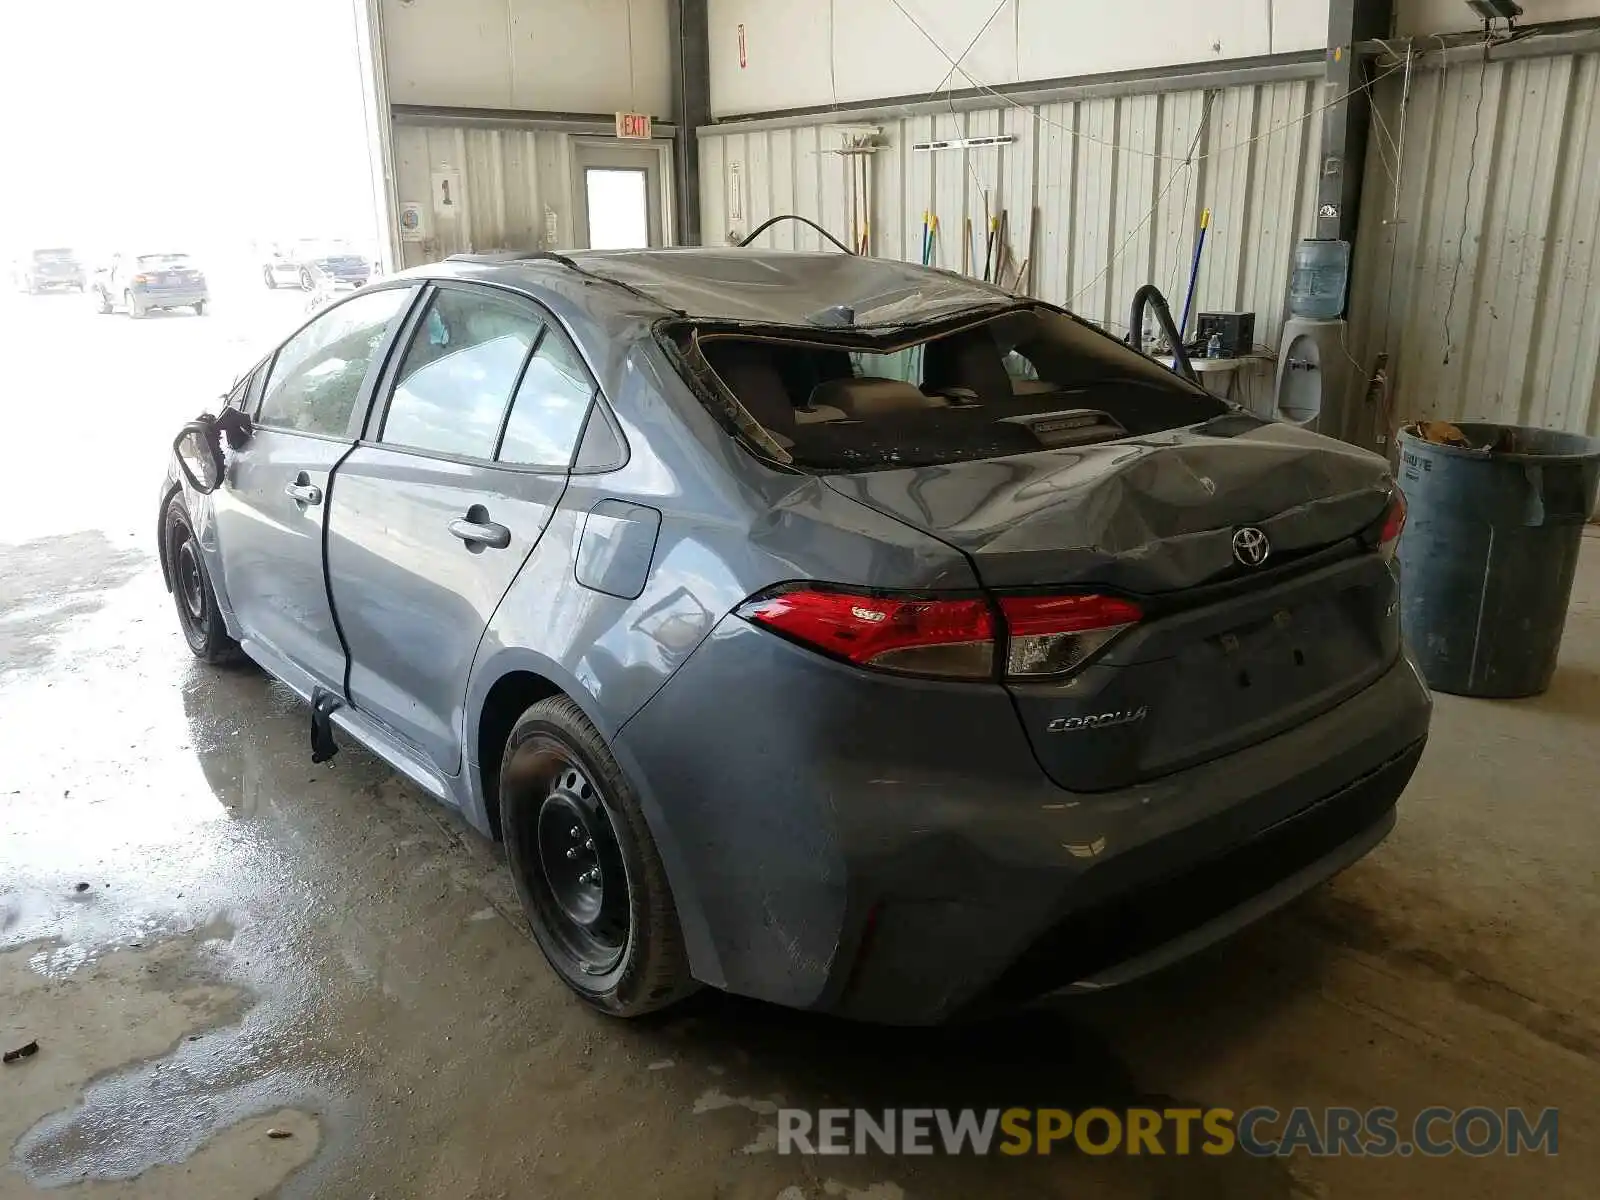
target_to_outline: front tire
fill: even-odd
[[[276,290],[278,286],[272,267],[268,266],[263,268],[263,277],[265,285],[268,289]]]
[[[308,269],[302,268],[299,275],[299,285],[301,289],[306,292],[311,292],[314,288],[314,281],[312,276]]]
[[[207,664],[220,665],[241,661],[243,655],[240,646],[227,632],[203,556],[181,493],[176,493],[169,501],[163,525],[164,546],[171,590],[176,604],[181,632],[195,656]]]
[[[537,943],[557,975],[586,1003],[612,1016],[634,1017],[666,1007],[695,989],[667,877],[632,786],[595,728],[569,698],[553,696],[529,708],[513,728],[502,757],[499,781],[501,824],[514,882]]]

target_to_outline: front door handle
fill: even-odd
[[[484,547],[498,549],[508,548],[511,540],[510,530],[505,526],[486,520],[457,519],[451,521],[448,526],[449,532],[468,545],[469,549]]]
[[[292,482],[285,486],[285,494],[297,502],[309,506],[317,506],[321,504],[323,499],[323,493],[321,488],[313,484],[297,482]]]

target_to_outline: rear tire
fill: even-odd
[[[634,1017],[664,1008],[695,990],[670,888],[632,785],[594,727],[570,699],[557,696],[532,705],[513,727],[502,758],[499,779],[501,824],[514,883],[538,945],[557,974],[584,1002],[614,1017]]]
[[[169,500],[163,525],[164,546],[171,590],[177,607],[180,628],[191,650],[201,661],[215,665],[234,664],[244,657],[241,647],[227,632],[199,543],[181,493],[177,493]]]
[[[299,285],[302,291],[310,292],[314,290],[314,281],[312,276],[308,269],[302,268],[299,274]]]
[[[136,299],[131,292],[124,292],[124,303],[131,319],[142,319],[146,314],[146,310]]]
[[[196,316],[204,317],[207,314],[208,308],[206,301],[200,301],[193,304],[193,309]]]

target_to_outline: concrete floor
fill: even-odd
[[[151,555],[161,446],[299,307],[298,299],[238,287],[208,320],[96,318],[76,299],[0,298],[20,386],[7,386],[0,514],[0,1047],[40,1039],[38,1056],[0,1069],[0,1196],[135,1197],[694,1197],[889,1200],[905,1197],[1590,1197],[1600,1166],[1600,953],[1594,781],[1600,769],[1600,538],[1588,538],[1556,684],[1544,698],[1509,704],[1440,697],[1432,741],[1390,840],[1353,870],[1229,944],[1145,983],[976,1028],[912,1032],[859,1028],[708,994],[662,1018],[624,1026],[569,1000],[526,937],[496,851],[358,750],[313,768],[302,708],[258,672],[203,669],[186,652]],[[1560,1157],[1278,1161],[1230,1158],[803,1159],[770,1152],[773,1105],[1276,1105],[1562,1107]]]

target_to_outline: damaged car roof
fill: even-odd
[[[723,248],[677,248],[617,251],[581,251],[561,256],[586,274],[619,283],[681,315],[698,319],[824,328],[877,327],[911,324],[974,309],[995,307],[1015,302],[1010,294],[994,286],[947,272],[892,260],[859,257],[842,253]],[[553,265],[557,260],[552,256],[541,261]]]

